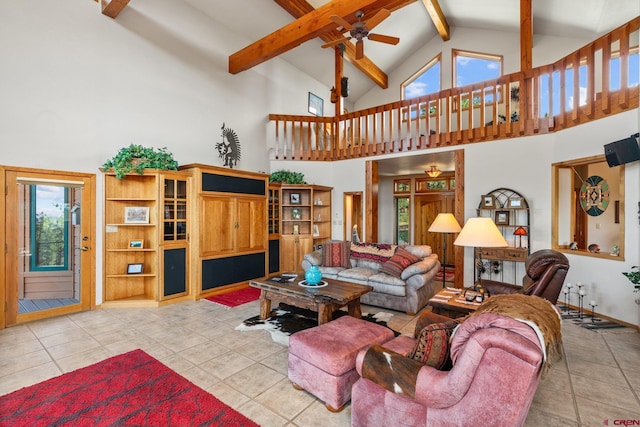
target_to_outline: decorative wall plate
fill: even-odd
[[[580,204],[583,210],[590,216],[598,216],[605,212],[609,204],[610,194],[608,183],[601,176],[594,175],[587,178],[583,183],[580,190]]]

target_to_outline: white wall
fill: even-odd
[[[0,2],[0,140],[2,146],[0,164],[5,165],[94,173],[99,174],[98,168],[122,147],[133,143],[160,148],[166,146],[180,164],[201,163],[223,166],[214,145],[220,141],[222,123],[236,131],[240,139],[242,156],[237,169],[269,172],[267,149],[268,113],[285,111],[292,114],[307,114],[307,92],[328,93],[329,89],[278,58],[236,75],[227,72],[229,55],[254,41],[230,32],[182,1],[162,0],[135,0],[114,20],[101,14],[99,2],[66,0],[55,1],[22,0]],[[96,244],[97,268],[97,303],[102,300],[102,241],[102,184],[98,175]]]

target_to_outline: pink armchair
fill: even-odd
[[[534,328],[525,323],[494,312],[486,312],[469,317],[462,322],[453,336],[450,349],[453,367],[450,371],[441,371],[406,357],[414,342],[408,336],[399,341],[393,340],[382,347],[377,345],[361,350],[356,359],[356,368],[361,377],[352,387],[352,426],[460,426],[477,425],[506,426],[523,426],[539,381],[543,361],[544,347]],[[429,312],[426,320],[418,324],[416,330],[429,321],[452,320]],[[371,368],[372,360],[376,360],[387,366]],[[381,377],[371,379],[363,378],[363,370],[375,373],[366,377]],[[557,316],[556,312],[549,312],[548,316]]]

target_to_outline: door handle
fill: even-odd
[[[89,249],[90,248],[86,246],[82,246],[80,249],[83,251],[88,251]]]

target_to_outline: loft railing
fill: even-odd
[[[273,114],[269,115],[275,138],[273,142],[273,158],[291,160],[333,160],[419,150],[544,133],[554,132],[638,107],[637,68],[630,69],[630,64],[637,66],[639,53],[638,36],[640,17],[636,18],[554,63],[475,84],[443,90],[438,93],[378,106],[334,117],[319,117]]]

